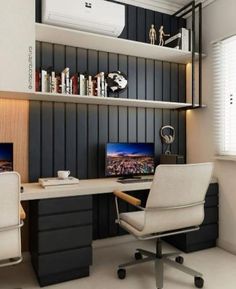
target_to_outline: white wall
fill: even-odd
[[[187,161],[190,163],[208,161],[214,160],[213,121],[213,105],[214,101],[213,94],[213,88],[212,49],[211,42],[236,33],[236,0],[217,0],[203,10],[203,39],[204,51],[207,55],[203,62],[203,102],[209,106],[205,109],[187,112]],[[216,161],[216,166],[215,175],[218,179],[220,188],[220,219],[219,223],[220,227],[219,242],[219,246],[236,254],[236,162],[222,161]]]

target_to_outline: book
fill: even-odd
[[[71,94],[75,94],[75,95],[79,94],[78,89],[78,76],[79,75],[75,74],[71,77]]]
[[[65,179],[60,179],[56,177],[57,178],[39,178],[38,181],[40,185],[44,188],[55,187],[66,186],[71,185],[75,185],[79,184],[79,179],[73,177],[69,177]]]
[[[52,71],[51,75],[50,84],[50,92],[55,93],[57,93],[57,80],[55,71]]]
[[[101,79],[100,74],[98,74],[95,76],[96,82],[96,90],[95,88],[96,92],[96,96],[101,96]]]
[[[70,80],[69,73],[70,75],[70,70],[68,67],[64,69],[65,77],[65,92],[66,94],[70,94]]]
[[[105,97],[105,73],[103,72],[100,73],[101,83],[101,89],[100,96]]]
[[[64,88],[66,87],[65,82],[65,74],[64,69],[61,73],[61,82],[60,86],[61,90],[60,88],[62,94],[65,94],[66,89]]]
[[[80,95],[85,95],[85,78],[84,74],[80,74],[79,77],[80,91],[79,90]]]
[[[44,92],[48,92],[48,75],[46,70],[41,70],[41,91]]]
[[[39,92],[40,90],[41,92],[41,84],[40,86],[41,82],[41,75],[39,71],[37,69],[35,72],[35,91]]]

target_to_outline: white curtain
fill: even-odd
[[[218,42],[213,44],[213,53],[214,75],[214,110],[215,116],[214,121],[215,127],[215,131],[216,153],[219,155],[236,155],[236,35],[229,38]]]

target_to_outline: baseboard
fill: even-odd
[[[129,242],[132,242],[136,240],[132,235],[123,235],[125,236],[120,236],[109,238],[102,239],[93,241],[92,247],[95,248],[100,248],[112,246],[121,244]]]
[[[218,239],[217,244],[218,247],[235,255],[236,255],[236,245],[226,241]]]

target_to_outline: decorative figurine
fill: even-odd
[[[165,34],[164,30],[164,26],[163,25],[160,27],[159,34],[159,46],[164,46],[164,37],[169,36],[171,35],[169,34]]]
[[[152,24],[150,29],[149,34],[150,44],[155,45],[155,43],[157,39],[157,34],[155,29],[154,24]]]

